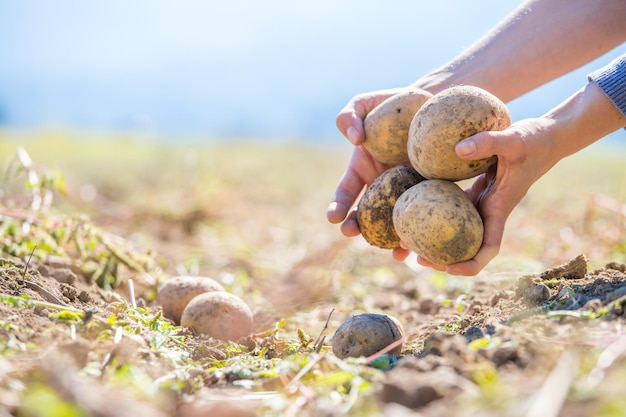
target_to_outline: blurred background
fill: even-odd
[[[489,0],[478,3],[459,0],[432,2],[347,0],[263,1],[235,0],[220,2],[193,0],[174,2],[162,0],[112,0],[93,2],[19,0],[0,3],[0,128],[17,130],[65,129],[83,131],[132,132],[154,138],[178,141],[239,138],[342,142],[334,123],[335,115],[355,93],[405,85],[442,64],[471,44],[518,5],[517,1]],[[586,74],[626,51],[625,44],[594,62],[509,104],[514,120],[536,116],[563,100],[586,82]],[[625,143],[626,135],[622,129],[607,140]]]

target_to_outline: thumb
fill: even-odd
[[[500,153],[500,146],[502,142],[499,140],[502,134],[500,131],[485,131],[472,136],[459,142],[455,147],[455,152],[460,158],[468,160],[473,160],[491,157]]]

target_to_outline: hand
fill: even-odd
[[[437,265],[418,255],[418,264],[457,275],[473,276],[479,273],[499,252],[507,218],[527,192],[531,185],[553,166],[556,162],[549,152],[550,136],[550,122],[545,119],[527,119],[516,123],[506,130],[497,132],[482,132],[457,144],[456,152],[459,157],[470,160],[479,159],[493,155],[498,155],[497,166],[492,167],[489,171],[479,176],[466,192],[478,209],[484,222],[484,236],[482,246],[473,259],[445,267]]]
[[[356,218],[356,212],[353,206],[364,187],[368,185],[390,166],[381,163],[371,156],[362,144],[364,139],[363,121],[369,112],[385,100],[404,89],[398,88],[365,93],[355,96],[340,112],[336,119],[337,127],[341,132],[355,147],[349,164],[338,184],[327,210],[327,219],[334,224],[342,223],[340,230],[345,236],[350,237],[358,236],[360,232]],[[398,248],[393,251],[394,259],[401,260],[406,258],[410,252],[404,248]]]

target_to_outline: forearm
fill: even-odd
[[[622,43],[626,38],[626,0],[532,0],[524,3],[495,28],[451,62],[416,81],[413,85],[435,93],[456,84],[469,84],[481,87],[493,93],[506,102],[512,100],[545,83],[577,68]]]
[[[547,149],[546,154],[553,155],[552,165],[564,158],[588,146],[594,142],[615,131],[626,126],[626,116],[620,111],[594,82],[590,83],[559,105],[541,117],[548,125],[550,139],[546,145],[552,149]]]

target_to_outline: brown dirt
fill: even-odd
[[[417,296],[416,289],[406,286],[385,288],[373,302],[380,308],[401,319],[406,329],[408,344],[404,355],[392,358],[397,362],[376,384],[375,393],[382,410],[394,416],[401,408],[406,415],[464,415],[461,404],[469,403],[465,410],[486,410],[471,402],[482,397],[479,372],[492,373],[496,369],[502,385],[491,401],[507,401],[507,390],[516,386],[515,396],[532,398],[545,384],[548,373],[556,368],[566,352],[575,352],[577,361],[584,360],[587,350],[617,337],[602,328],[619,328],[624,320],[624,304],[626,300],[626,265],[617,262],[587,273],[587,260],[580,256],[565,264],[544,272],[498,283],[480,281],[468,296],[449,304],[428,296]],[[141,342],[127,340],[123,346],[95,342],[96,330],[88,331],[84,322],[75,325],[82,329],[74,339],[68,338],[68,327],[59,329],[59,321],[49,315],[55,310],[40,306],[19,309],[0,303],[0,315],[5,323],[15,324],[0,328],[0,338],[20,344],[31,344],[48,347],[37,353],[40,357],[25,356],[17,361],[9,361],[9,371],[15,373],[30,366],[41,366],[50,383],[60,385],[73,397],[81,395],[69,381],[56,381],[59,363],[78,369],[84,367],[95,351],[112,352],[137,365],[156,378],[173,370],[169,365],[155,366],[159,361],[138,360],[135,351],[142,348]],[[14,295],[27,295],[33,300],[67,306],[91,313],[91,321],[98,321],[101,328],[113,310],[108,307],[113,300],[83,276],[63,267],[50,266],[43,263],[30,265],[25,274],[23,261],[5,257],[0,273],[0,293]],[[181,415],[199,415],[217,404],[179,403]],[[198,337],[200,349],[197,355],[220,358],[220,350]],[[588,415],[588,407],[578,407],[566,401],[559,416]],[[233,383],[218,379],[204,381],[206,385],[224,393],[223,388]],[[11,392],[0,390],[0,404],[11,409]],[[488,338],[494,346],[477,349],[471,342]],[[105,405],[90,404],[90,409],[94,414],[107,412]],[[585,319],[580,313],[598,312],[607,310],[596,319]],[[144,411],[158,416],[161,411],[151,403]],[[143,407],[125,394],[131,410]],[[251,415],[251,409],[243,407],[240,415]],[[237,405],[224,403],[222,407],[230,407],[236,412]],[[341,311],[334,323],[343,319]]]
[[[26,267],[29,250],[18,257],[2,253],[0,261],[0,341],[0,417],[46,415],[32,404],[44,404],[52,393],[80,410],[66,415],[120,416],[276,416],[535,416],[550,417],[617,416],[625,409],[626,339],[624,332],[626,293],[626,266],[621,259],[596,268],[594,260],[614,254],[623,237],[623,215],[610,209],[607,216],[595,214],[603,208],[592,200],[582,228],[573,220],[569,230],[546,230],[549,222],[577,208],[561,195],[543,205],[531,198],[510,221],[514,233],[506,243],[512,250],[501,258],[522,265],[523,241],[538,239],[530,257],[553,267],[536,272],[489,273],[468,279],[452,277],[389,260],[389,255],[358,240],[346,239],[320,217],[344,160],[326,174],[326,153],[307,170],[320,176],[274,187],[275,178],[257,175],[256,155],[231,171],[256,180],[226,185],[218,194],[203,195],[212,174],[185,177],[183,183],[159,190],[145,186],[141,204],[121,198],[142,187],[135,183],[130,191],[110,185],[111,200],[105,199],[107,184],[97,184],[102,192],[92,208],[70,202],[69,213],[89,211],[94,223],[111,233],[108,242],[138,251],[151,269],[141,272],[118,265],[120,281],[113,291],[105,290],[69,258],[34,257]],[[153,322],[140,324],[130,308],[129,279],[133,279],[137,306],[159,312],[153,294],[159,281],[185,271],[213,277],[249,303],[254,314],[254,333],[238,343],[250,351],[260,352],[276,368],[257,369],[219,341],[178,328],[171,335],[183,338],[191,359],[183,364],[167,355],[177,351],[171,341],[169,353],[151,348],[156,334]],[[337,371],[353,365],[335,360],[327,342],[340,324],[350,316],[365,312],[390,314],[399,320],[405,329],[405,352],[388,358],[390,364],[382,370],[359,364],[359,378],[372,382],[351,403],[349,391],[357,392],[355,378],[346,380],[330,392],[323,391]],[[21,211],[1,207],[0,215],[19,220]],[[592,258],[570,254],[578,242]],[[81,314],[59,318],[59,305]],[[176,381],[166,390],[156,390],[156,381]],[[309,359],[289,362],[293,350]],[[124,325],[123,338],[116,339],[116,327]],[[305,377],[299,370],[316,363]],[[275,326],[285,318],[279,337]],[[546,221],[528,223],[542,215]],[[336,398],[348,398],[337,407]],[[286,171],[298,172],[299,164]]]

